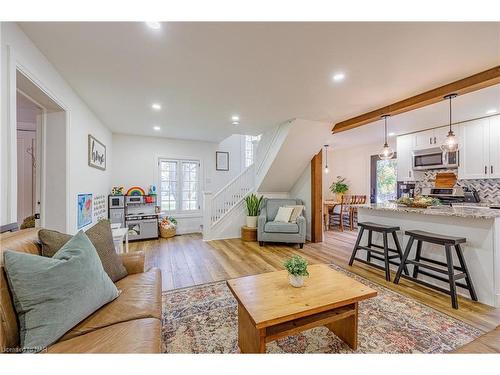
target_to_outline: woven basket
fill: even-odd
[[[174,227],[168,228],[164,228],[160,226],[160,236],[163,238],[170,238],[176,235],[176,228]]]

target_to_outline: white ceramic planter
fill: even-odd
[[[297,288],[305,286],[304,285],[304,276],[295,276],[297,275],[288,274],[289,278],[289,281],[290,285]]]
[[[252,228],[256,228],[257,226],[257,221],[258,217],[256,216],[247,216],[246,219],[246,226]]]

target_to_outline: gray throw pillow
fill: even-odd
[[[127,272],[120,258],[116,252],[113,240],[111,228],[109,221],[104,220],[99,222],[85,232],[88,237],[96,249],[104,269],[114,283],[128,275]],[[51,230],[41,229],[38,234],[42,247],[42,256],[51,257],[65,244],[73,237],[70,235]]]
[[[38,352],[55,342],[69,330],[98,309],[118,297],[119,291],[104,271],[102,264],[94,247],[84,232],[80,231],[71,239],[51,258],[25,253],[8,250],[4,250],[4,266],[20,325],[20,339],[21,347],[24,352]]]

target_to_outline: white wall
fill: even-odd
[[[244,155],[245,137],[244,135],[234,134],[221,141],[217,147],[217,151],[229,152],[229,171],[215,171],[215,179],[217,183],[221,185],[220,187],[224,186],[228,182],[237,176],[243,171],[244,167]]]
[[[304,170],[302,174],[296,182],[289,193],[289,198],[296,198],[301,199],[306,207],[306,211],[305,215],[306,219],[306,236],[307,240],[311,240],[311,164],[309,163]]]
[[[71,232],[76,232],[77,198],[77,193],[107,194],[110,184],[111,172],[110,154],[112,154],[111,133],[64,80],[54,67],[15,23],[2,22],[0,28],[1,44],[0,61],[1,75],[1,99],[0,103],[1,123],[1,184],[1,225],[15,221],[17,208],[16,195],[17,178],[15,169],[16,145],[10,142],[12,135],[12,123],[15,131],[15,65],[20,66],[59,104],[67,111],[67,136],[68,146],[67,213],[66,231]],[[87,150],[88,134],[91,134],[107,146],[107,170],[103,171],[89,167],[87,163]]]
[[[146,189],[153,184],[159,186],[158,158],[189,159],[199,160],[201,164],[201,191],[210,191],[215,193],[240,172],[240,136],[232,136],[219,144],[211,142],[194,141],[153,137],[124,135],[125,134],[113,134],[113,152],[112,159],[113,169],[109,187],[114,186],[123,186],[127,189],[132,186],[140,186]],[[178,233],[186,233],[199,232],[202,221],[202,213],[198,213],[183,215],[174,215],[178,220]],[[215,155],[215,151],[230,151],[230,171],[215,171]],[[203,202],[199,203],[203,206]]]
[[[330,148],[328,151],[328,158],[329,174],[323,174],[323,199],[333,199],[333,195],[329,189],[330,185],[340,176],[345,177],[349,186],[349,194],[365,195],[370,196],[370,157],[379,153],[383,145],[377,143],[367,145],[338,149]],[[390,146],[395,149],[395,140],[390,138]],[[323,170],[326,162],[325,152],[323,149]]]

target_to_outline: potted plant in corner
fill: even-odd
[[[257,219],[259,214],[261,201],[262,203],[263,196],[258,197],[252,193],[245,198],[246,207],[247,209],[246,226],[252,228],[257,228]]]
[[[337,176],[337,180],[331,184],[330,188],[331,192],[335,194],[336,196],[336,201],[340,201],[343,194],[345,194],[349,189],[349,187],[346,182],[346,179],[340,176]]]
[[[293,256],[284,263],[284,266],[288,272],[289,282],[291,286],[296,287],[300,287],[304,286],[304,278],[309,275],[307,268],[308,262],[303,258],[299,256]]]

